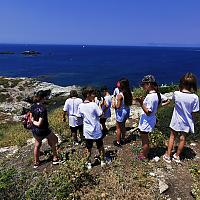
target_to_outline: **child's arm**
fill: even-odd
[[[136,98],[136,99],[140,104],[141,107],[147,116],[148,116],[153,112],[151,111],[143,104],[144,98],[142,97],[138,97],[140,98]]]
[[[116,109],[120,108],[122,106],[122,102],[123,98],[121,94],[118,94],[117,97],[117,103],[115,98],[114,97],[112,103],[112,107]]]
[[[33,124],[38,127],[40,127],[41,126],[43,122],[43,118],[41,118],[40,116],[39,121],[34,121],[33,116],[32,119],[31,119]]]
[[[164,106],[169,105],[170,104],[170,100],[168,98],[167,100],[162,102],[161,105]]]

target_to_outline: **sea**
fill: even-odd
[[[160,85],[170,84],[174,84],[178,83],[181,76],[187,72],[193,72],[200,80],[200,48],[186,47],[161,47],[129,46],[104,46],[82,45],[47,45],[13,44],[0,44],[0,52],[14,52],[15,54],[0,54],[0,76],[13,77],[26,77],[37,78],[42,81],[50,82],[61,86],[78,85],[83,86],[90,85],[98,87],[106,85],[108,88],[113,89],[120,78],[128,78],[132,87],[138,87],[140,82],[144,75],[152,74],[156,77],[157,81]],[[33,56],[20,54],[27,50],[31,50],[40,52],[40,54]]]

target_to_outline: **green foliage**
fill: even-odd
[[[8,93],[4,94],[5,93],[0,93],[0,104],[2,102],[6,102],[7,100],[10,96]]]
[[[133,99],[140,97],[145,97],[146,96],[146,92],[144,91],[142,87],[138,87],[140,88],[134,88],[133,90],[133,94],[132,92],[133,96]]]
[[[154,147],[159,147],[164,146],[164,141],[165,139],[163,133],[156,128],[152,133],[151,132],[149,136],[150,144]]]
[[[190,170],[189,168],[193,181],[192,185],[192,189],[191,191],[193,195],[195,198],[196,199],[200,199],[200,187],[199,189],[200,182],[200,168],[198,164],[193,164],[190,166]]]
[[[167,86],[163,86],[159,87],[159,92],[163,94],[176,91],[177,89],[178,91],[178,85],[169,85]]]
[[[15,145],[22,146],[26,144],[27,139],[31,137],[32,136],[29,131],[24,128],[21,123],[10,123],[8,124],[0,124],[0,147],[10,146]]]
[[[16,170],[12,168],[8,168],[10,169],[1,169],[0,172],[0,192],[4,193],[4,191],[8,189],[14,184],[12,180],[16,172]]]
[[[6,88],[11,87],[12,88],[18,85],[18,83],[22,81],[22,79],[10,79],[2,77],[0,77],[0,85],[3,85],[5,89]]]
[[[173,103],[170,103],[169,105],[162,107],[159,108],[157,114],[158,122],[157,127],[160,132],[162,132],[163,136],[168,138],[169,136],[170,131],[169,126],[171,119],[173,111],[174,106]]]
[[[61,138],[66,139],[70,137],[71,137],[69,127],[67,122],[63,122],[62,120],[63,110],[62,112],[62,107],[58,108],[50,112],[49,117],[49,122],[50,126],[53,130],[53,131],[61,136]]]

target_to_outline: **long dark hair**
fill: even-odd
[[[124,102],[126,106],[131,106],[132,104],[132,95],[131,90],[130,88],[128,79],[124,78],[119,81],[120,83],[120,91],[123,93],[124,97]]]

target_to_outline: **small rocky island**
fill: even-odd
[[[39,55],[40,53],[41,52],[31,50],[28,50],[24,51],[20,54],[27,55]]]

